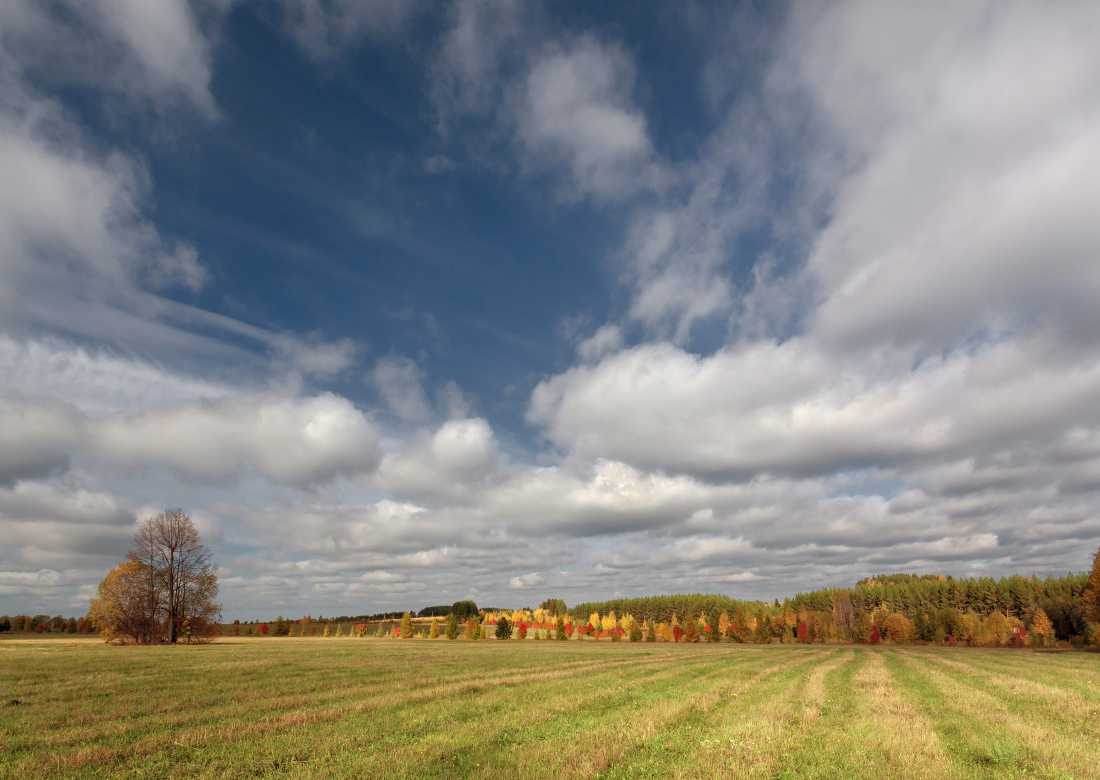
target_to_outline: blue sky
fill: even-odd
[[[124,554],[137,521],[167,506],[190,512],[220,562],[226,617],[377,612],[470,598],[503,606],[692,590],[769,598],[894,570],[974,575],[1083,570],[1100,541],[1100,229],[1100,137],[1100,12],[1083,4],[684,3],[544,4],[532,1],[167,0],[11,1],[0,8],[0,452],[0,612],[82,613],[101,576]]]

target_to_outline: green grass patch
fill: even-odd
[[[0,777],[249,777],[356,778],[368,776],[433,778],[836,777],[1100,777],[1100,693],[1092,692],[1096,655],[915,648],[635,644],[600,642],[466,642],[357,639],[227,639],[201,647],[106,647],[94,639],[0,640]]]

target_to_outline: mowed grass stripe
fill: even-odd
[[[475,762],[456,760],[454,769],[478,769],[489,776],[512,776],[512,772],[537,777],[588,776],[604,771],[627,750],[669,727],[699,705],[701,697],[717,689],[723,690],[723,678],[753,679],[785,664],[763,655],[728,654],[712,647],[685,656],[692,663],[680,664],[678,674],[643,680],[635,686],[586,682],[563,694],[562,707],[531,729],[515,728],[495,740],[484,763],[480,767],[470,766]]]
[[[836,651],[804,648],[771,649],[777,661],[785,656],[785,660],[771,664],[749,675],[728,675],[729,681],[705,688],[692,700],[669,706],[663,720],[651,722],[646,738],[620,757],[614,757],[605,771],[608,778],[625,778],[642,776],[713,777],[718,770],[727,776],[730,757],[713,748],[726,730],[746,722],[745,713],[751,713],[754,724],[762,708],[809,673],[807,668],[828,662]],[[760,737],[760,743],[765,745],[765,737]]]
[[[1096,694],[1067,679],[1048,686],[1052,673],[1092,670],[1096,656],[948,649],[529,642],[446,642],[345,639],[245,640],[198,648],[107,648],[94,643],[0,642],[0,683],[20,705],[0,701],[0,777],[434,777],[941,777],[1098,777],[1096,730],[1079,726]],[[1076,693],[1076,705],[1058,710],[1060,690]]]
[[[829,704],[800,753],[793,756],[776,776],[783,778],[817,778],[825,776],[852,778],[953,778],[958,776],[947,750],[938,736],[931,720],[918,710],[899,687],[886,664],[883,650],[856,649],[856,663],[843,668],[826,686],[826,699]]]
[[[517,680],[511,688],[496,688],[478,696],[474,708],[460,701],[456,703],[457,712],[444,716],[461,728],[437,730],[419,743],[408,742],[406,752],[421,753],[438,758],[440,768],[455,771],[480,769],[491,773],[496,763],[492,757],[499,754],[513,758],[516,746],[526,747],[540,740],[561,739],[560,744],[572,744],[578,729],[583,729],[587,720],[594,718],[605,720],[615,717],[618,711],[629,708],[643,695],[641,688],[669,684],[700,676],[700,665],[712,660],[698,654],[673,657],[663,654],[646,664],[608,664],[565,687],[559,679]],[[394,733],[404,734],[408,731],[394,722]],[[401,750],[391,757],[399,764],[402,759]],[[406,716],[416,718],[421,713],[413,709]],[[433,771],[429,765],[421,770],[431,776]]]
[[[989,691],[988,685],[942,663],[942,659],[914,653],[896,652],[889,655],[897,678],[904,684],[923,711],[935,716],[936,728],[959,768],[979,777],[1091,778],[1100,776],[1100,761],[1094,739],[1087,742],[1076,735],[1066,735],[1050,728],[1039,713],[1013,712],[1002,699]]]
[[[951,658],[941,656],[931,657],[924,654],[912,653],[924,661],[956,672],[959,679],[964,679],[971,685],[985,690],[998,698],[1008,710],[1025,719],[1040,715],[1042,720],[1066,735],[1077,734],[1083,739],[1100,743],[1100,693],[1089,690],[1090,686],[1073,686],[1085,689],[1081,695],[1067,687],[1056,687],[1022,677],[1002,674],[989,664],[973,664],[974,655]]]
[[[158,722],[140,737],[125,744],[119,739],[107,739],[102,744],[84,745],[67,756],[52,756],[63,766],[78,770],[135,756],[205,743],[226,730],[227,719],[229,733],[220,736],[258,738],[271,731],[301,727],[322,721],[343,719],[356,712],[378,708],[379,703],[396,702],[394,706],[382,707],[391,720],[396,707],[421,707],[434,698],[458,698],[492,687],[558,681],[601,668],[607,670],[649,664],[668,665],[668,657],[639,657],[625,648],[616,653],[601,653],[599,647],[584,648],[585,662],[569,664],[565,672],[546,672],[545,657],[536,672],[503,674],[499,669],[484,669],[484,665],[506,658],[509,664],[524,663],[535,669],[530,655],[560,656],[561,651],[534,653],[532,646],[482,647],[475,656],[471,645],[442,651],[459,657],[467,671],[471,662],[483,669],[475,674],[467,674],[456,683],[441,683],[433,688],[417,683],[405,674],[407,665],[382,653],[350,659],[369,661],[398,671],[385,686],[378,686],[365,697],[357,686],[349,688],[344,681],[355,676],[355,670],[346,668],[349,656],[329,658],[324,668],[340,686],[342,693],[324,689],[307,697],[286,695],[285,690],[297,681],[294,676],[278,675],[271,695],[251,702],[251,710],[237,713],[230,719],[224,717],[224,699],[212,695],[206,699],[220,717],[213,717],[209,707],[195,711],[191,728],[182,728],[186,723],[173,720],[166,725]],[[286,669],[285,653],[296,650],[299,662],[309,671],[308,648],[285,645],[265,648],[267,653],[275,652],[273,667]],[[349,700],[335,705],[315,706],[339,696]],[[691,651],[676,653],[680,661],[691,659]],[[110,734],[135,730],[111,727]],[[391,652],[402,654],[401,646],[393,643]],[[432,661],[443,649],[437,644]],[[64,740],[56,736],[47,741],[54,743]],[[271,702],[284,705],[272,710]],[[697,650],[693,653],[700,658],[707,657]],[[194,726],[209,721],[210,726]],[[408,659],[411,648],[404,651]]]
[[[815,658],[813,664],[785,669],[733,700],[727,700],[708,714],[707,731],[697,732],[675,765],[674,775],[686,777],[771,777],[804,742],[819,716],[824,697],[824,679],[853,658],[851,653],[832,650],[825,656]]]
[[[1052,654],[1039,651],[1013,649],[997,650],[956,650],[950,654],[938,656],[944,659],[964,664],[982,673],[993,674],[1005,679],[1016,679],[1048,688],[1054,695],[1072,695],[1088,700],[1100,702],[1100,657],[1093,653],[1071,652]],[[914,647],[913,652],[922,652]]]
[[[531,663],[528,670],[504,674],[497,669],[484,670],[484,658],[470,670],[469,658],[455,664],[455,675],[449,679],[444,673],[417,683],[415,674],[402,674],[405,664],[392,664],[399,673],[394,676],[389,652],[364,658],[344,654],[328,658],[316,666],[300,647],[284,645],[265,648],[269,655],[273,650],[278,658],[295,650],[300,663],[292,674],[279,674],[279,685],[258,693],[233,687],[231,680],[212,689],[205,686],[200,700],[192,695],[186,682],[181,686],[179,674],[163,673],[140,695],[146,705],[140,717],[131,715],[141,710],[134,695],[120,693],[124,677],[116,677],[119,687],[101,691],[115,710],[91,719],[86,713],[80,721],[99,721],[85,728],[65,728],[74,718],[68,714],[44,731],[29,731],[26,735],[29,744],[17,746],[24,750],[46,749],[53,751],[94,741],[116,741],[130,732],[159,731],[184,744],[206,740],[211,727],[238,728],[244,718],[249,720],[242,736],[254,737],[266,731],[317,720],[340,718],[351,709],[382,705],[393,697],[414,704],[491,687],[543,679],[560,679],[605,666],[647,663],[647,659],[620,655],[569,663],[562,670],[546,671],[546,666]],[[310,679],[318,671],[340,675],[340,687]],[[366,674],[347,668],[348,662],[358,660],[369,664]],[[306,694],[291,693],[301,684],[321,688]],[[206,708],[194,704],[217,702],[216,717]],[[138,685],[145,675],[135,674],[133,678]],[[187,668],[183,679],[190,679],[193,669]],[[156,702],[163,700],[174,702],[166,707]],[[272,665],[286,670],[283,661]],[[470,652],[473,648],[461,648],[458,653]]]

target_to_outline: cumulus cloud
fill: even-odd
[[[326,393],[304,398],[238,395],[184,402],[135,413],[120,413],[92,418],[65,404],[46,398],[8,398],[0,409],[4,454],[1,473],[7,482],[20,478],[41,477],[67,464],[77,454],[98,470],[131,472],[159,468],[199,482],[231,482],[250,472],[273,482],[302,486],[329,481],[340,475],[355,475],[372,472],[380,460],[379,436],[369,418],[344,398]]]
[[[1100,389],[1100,356],[1082,362],[1048,359],[1053,345],[1045,338],[993,344],[974,353],[960,350],[907,371],[906,356],[887,353],[838,359],[803,338],[781,342],[752,342],[731,347],[704,358],[668,344],[644,345],[614,355],[594,366],[580,366],[539,385],[533,393],[528,419],[544,426],[555,443],[582,457],[614,457],[648,468],[662,468],[702,475],[748,478],[761,473],[830,473],[841,469],[908,464],[970,452],[993,452],[1017,442],[1054,439],[1082,426],[1091,430],[1100,420],[1089,401]]]
[[[431,409],[421,384],[425,374],[416,363],[409,358],[398,356],[387,356],[377,361],[371,376],[372,382],[389,408],[402,419],[416,421],[425,420],[431,413]]]
[[[89,84],[108,92],[118,91],[161,107],[182,100],[209,119],[218,113],[209,87],[211,76],[211,44],[188,0],[93,0],[89,2],[64,1],[50,4],[13,0],[0,9],[0,46],[23,67],[52,82]],[[222,10],[217,3],[197,3],[206,17],[220,17]]]
[[[98,420],[91,429],[89,452],[111,466],[127,468],[162,467],[196,480],[230,481],[249,469],[272,482],[302,485],[328,481],[342,474],[359,474],[373,470],[379,460],[379,437],[370,420],[344,398],[327,393],[308,398],[238,397],[192,402],[130,415],[118,415]]]
[[[82,436],[83,420],[75,410],[60,402],[0,397],[0,485],[9,485],[17,480],[47,476],[51,472],[68,467],[69,455],[78,444]]]
[[[445,499],[462,502],[480,494],[483,489],[496,481],[501,463],[497,442],[487,421],[481,418],[448,420],[429,437],[412,438],[400,451],[389,454],[382,461],[376,478],[379,485],[392,495],[417,499]]]
[[[1090,43],[1100,31],[1100,13],[1088,5],[980,4],[948,8],[925,6],[886,10],[869,3],[847,3],[823,13],[798,13],[791,32],[799,76],[850,155],[863,161],[839,188],[830,222],[818,238],[809,260],[809,272],[819,281],[824,302],[814,316],[814,331],[835,343],[919,342],[936,351],[980,331],[1013,330],[1039,317],[1080,333],[1097,333],[1096,301],[1100,294],[1100,230],[1092,216],[1100,197],[1100,55]]]
[[[617,199],[659,184],[661,172],[655,161],[645,118],[633,103],[636,73],[630,56],[616,44],[606,44],[586,35],[564,45],[551,45],[534,62],[526,76],[517,112],[517,135],[527,168],[537,173],[560,167],[569,172],[571,197],[592,196],[598,200]]]

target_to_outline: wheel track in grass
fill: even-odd
[[[1008,675],[987,668],[989,664],[978,665],[940,656],[935,659],[936,665],[960,671],[971,678],[978,678],[1015,699],[1014,705],[1039,707],[1045,710],[1044,719],[1062,724],[1069,730],[1075,730],[1100,742],[1100,690],[1092,697],[1086,697],[1069,690],[1022,678]],[[906,649],[899,652],[904,656],[930,662],[929,658],[920,653]]]
[[[606,658],[572,662],[555,671],[532,673],[526,669],[518,673],[504,674],[498,668],[469,675],[456,682],[442,682],[429,689],[418,683],[403,684],[400,678],[384,687],[373,686],[368,698],[348,703],[349,691],[345,688],[297,696],[273,694],[260,700],[278,701],[287,712],[263,716],[258,722],[244,723],[240,720],[251,713],[245,712],[231,722],[199,727],[193,724],[205,717],[206,713],[181,714],[164,724],[162,715],[157,722],[157,732],[121,745],[116,742],[127,735],[148,731],[147,718],[138,722],[105,724],[94,737],[85,731],[62,739],[49,737],[47,746],[51,752],[51,763],[60,770],[77,769],[107,761],[116,762],[134,756],[146,756],[180,747],[204,744],[213,736],[224,742],[255,738],[277,731],[295,728],[310,724],[341,719],[357,713],[384,708],[393,696],[401,696],[403,706],[419,706],[435,700],[504,687],[561,680],[596,671],[614,672],[622,669],[668,664],[670,654],[678,662],[712,656],[708,651],[697,651],[693,653],[650,653],[640,658]],[[59,755],[53,752],[63,743],[73,743],[69,752]],[[86,744],[94,738],[111,744]],[[29,763],[34,764],[34,755],[28,757]]]
[[[393,736],[399,737],[398,749],[381,756],[370,756],[364,761],[346,766],[345,776],[358,776],[380,772],[394,775],[394,767],[417,766],[415,776],[432,776],[432,768],[440,769],[440,776],[464,775],[477,771],[490,776],[497,771],[512,777],[516,767],[494,767],[479,754],[477,749],[489,750],[499,740],[494,737],[537,724],[541,713],[521,712],[523,723],[518,723],[513,712],[509,721],[493,725],[487,730],[484,719],[459,729],[462,734],[472,733],[472,745],[464,741],[453,742],[446,748],[463,756],[474,756],[481,763],[481,767],[475,767],[475,758],[471,758],[467,765],[446,768],[432,763],[436,756],[437,743],[427,741],[411,742],[404,737],[408,729],[395,728]],[[583,707],[571,693],[562,702],[567,705],[554,714],[556,718],[569,719],[578,707]],[[693,665],[679,665],[666,676],[690,676],[694,671]],[[705,652],[692,654],[704,667],[713,665],[715,659]],[[483,695],[476,704],[479,715],[494,706]],[[655,678],[636,679],[636,686],[650,686]],[[545,763],[536,774],[557,777],[557,771],[547,774]],[[509,692],[504,689],[495,689],[490,696],[506,696]],[[338,730],[338,724],[325,724],[325,730]],[[392,735],[378,734],[375,739],[386,741]],[[291,735],[285,733],[276,736],[285,742]],[[344,737],[334,734],[329,740],[337,742]],[[707,674],[721,674],[728,666]],[[428,734],[429,740],[438,739],[436,734]],[[571,731],[565,738],[570,740],[574,737]],[[766,659],[748,658],[749,662]],[[603,683],[598,679],[593,682],[599,686]]]
[[[771,676],[783,671],[809,663],[822,657],[821,651],[811,651],[768,666],[746,677],[718,686],[695,686],[704,688],[696,696],[681,696],[681,700],[661,709],[653,707],[628,722],[601,723],[592,733],[586,734],[571,755],[572,762],[563,766],[559,765],[550,777],[569,776],[586,777],[605,776],[630,753],[645,749],[648,742],[691,718],[704,717],[719,705],[753,688]],[[527,759],[532,771],[553,757],[537,752]],[[711,676],[719,676],[731,670],[718,669]],[[518,768],[524,769],[522,762]]]
[[[1095,663],[1091,666],[1078,663],[1081,658],[1090,658],[1088,654],[1074,654],[1073,663],[1060,666],[1057,673],[1036,664],[1035,659],[1043,655],[1033,655],[1031,651],[1012,649],[993,649],[979,652],[965,652],[950,656],[939,656],[939,663],[950,666],[961,664],[970,669],[976,674],[986,674],[1005,681],[1010,680],[1025,684],[1028,690],[1035,693],[1045,690],[1052,695],[1076,697],[1082,701],[1100,702],[1100,663]],[[921,650],[906,648],[906,652],[921,654]]]
[[[979,770],[977,777],[1100,778],[1100,752],[1076,740],[1065,738],[1033,718],[1026,718],[1013,712],[1004,702],[981,687],[946,673],[937,665],[940,660],[902,651],[893,654],[894,663],[909,673],[900,675],[914,697],[928,713],[938,715],[937,730],[952,749],[953,758],[961,769]],[[933,690],[921,686],[926,680]]]
[[[685,745],[680,754],[664,755],[654,760],[645,754],[645,749],[638,750],[607,772],[607,778],[630,778],[640,774],[682,777],[742,777],[771,776],[781,760],[781,753],[805,737],[818,718],[825,677],[851,660],[853,653],[836,650],[816,652],[804,660],[817,663],[807,675],[791,679],[785,686],[782,672],[797,671],[802,664],[787,664],[756,680],[756,684],[738,692],[736,699],[732,696],[721,699],[702,716],[712,721],[734,706],[752,712],[752,719],[729,719],[723,725],[713,724],[704,732],[693,736],[689,745]],[[737,744],[727,749],[730,742]]]
[[[666,663],[668,657],[648,655],[642,658],[586,660],[565,664],[552,672],[517,672],[502,678],[500,670],[490,670],[466,675],[457,681],[441,675],[433,680],[410,683],[383,673],[374,682],[387,684],[384,690],[376,685],[355,686],[371,702],[397,694],[410,697],[415,703],[514,683],[518,680],[533,681],[562,678],[599,669],[650,663]],[[189,744],[194,739],[185,732],[206,716],[205,710],[189,711],[177,704],[172,711],[158,711],[125,721],[95,717],[95,724],[86,728],[68,729],[62,734],[52,729],[27,735],[28,739],[15,744],[12,748],[26,751],[71,749],[84,750],[91,741],[115,740],[148,731],[151,723],[172,743]],[[232,694],[243,703],[273,702],[279,712],[263,716],[261,722],[300,724],[309,719],[301,713],[313,711],[325,712],[336,711],[349,696],[347,687],[303,694],[290,694],[268,691],[260,695]],[[113,697],[112,708],[125,713],[130,702],[173,693],[172,683],[168,682],[162,688],[144,692],[138,697]],[[253,710],[242,708],[230,721],[249,716]],[[680,653],[679,658],[692,658],[692,654]],[[210,729],[205,726],[200,733],[205,735]]]
[[[473,758],[465,764],[461,764],[462,757],[476,756],[475,747],[480,746],[490,750],[515,748],[515,741],[511,736],[539,724],[542,738],[553,739],[554,732],[560,732],[559,739],[573,742],[577,728],[561,728],[562,724],[571,722],[593,700],[598,701],[604,712],[623,713],[633,705],[628,691],[610,691],[598,680],[588,685],[598,689],[592,696],[578,696],[570,692],[558,697],[565,706],[556,707],[553,714],[530,708],[514,715],[509,721],[486,729],[484,725],[476,729],[476,736],[467,742],[457,742],[440,734],[430,734],[425,742],[407,747],[411,754],[421,752],[429,756],[440,756],[443,752],[447,761],[459,760],[459,766],[449,766],[452,772],[474,772]],[[679,677],[688,677],[694,685],[706,685],[711,678],[729,673],[733,667],[727,664],[700,675],[693,666],[683,665],[656,676],[635,679],[632,684],[613,680],[614,684],[636,689],[652,686],[656,681]],[[502,767],[487,760],[475,768],[482,774],[525,772],[555,777],[558,770],[546,775],[547,760],[536,759],[526,770],[524,756],[510,755],[507,767]],[[696,659],[708,667],[716,660],[712,651],[702,650],[680,658]],[[398,754],[389,757],[398,765],[407,760],[416,760],[419,756]],[[767,659],[762,656],[753,655],[742,659],[745,665]],[[494,704],[483,697],[477,705],[481,708],[490,708]],[[601,696],[600,690],[613,694],[626,694]],[[372,771],[371,767],[356,767],[362,771]],[[503,695],[507,691],[495,691]]]

